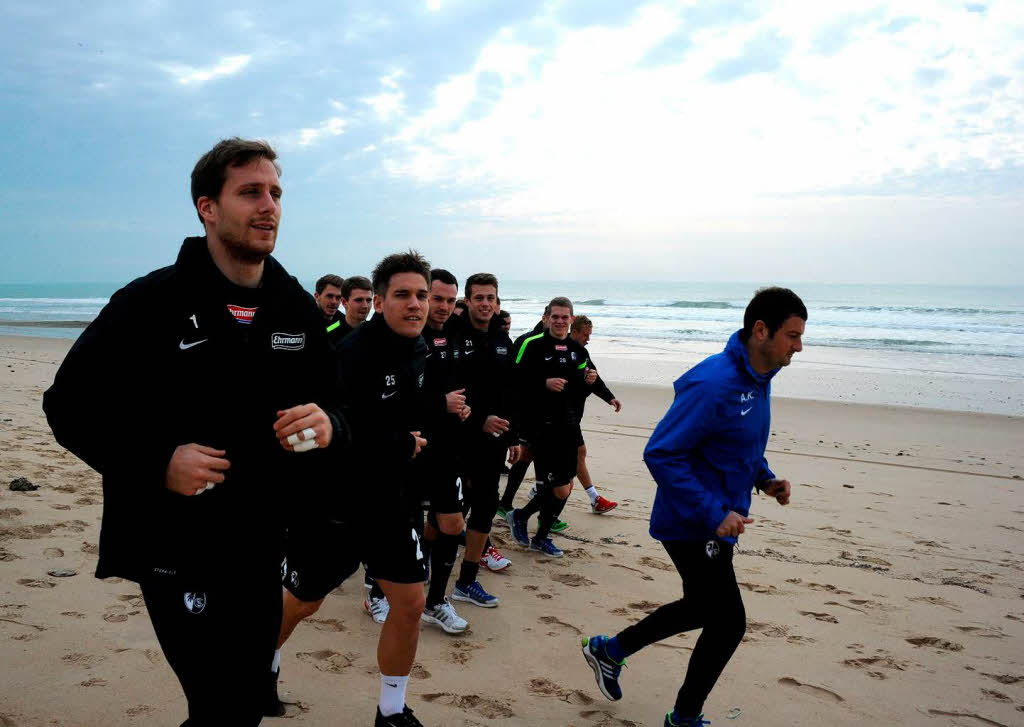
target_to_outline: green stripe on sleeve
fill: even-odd
[[[523,356],[526,348],[528,344],[532,341],[543,337],[545,333],[541,333],[530,337],[524,340],[516,357],[515,362],[517,365]]]
[[[340,321],[337,321],[332,324],[325,329],[328,333],[334,330],[340,326]]]

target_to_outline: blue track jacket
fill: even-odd
[[[746,348],[737,331],[730,338],[723,352],[709,357],[689,370],[674,383],[675,395],[673,403],[654,431],[644,451],[644,460],[658,486],[650,520],[650,535],[657,540],[706,540],[715,538],[715,530],[730,510],[748,516],[753,486],[775,477],[764,457],[770,430],[770,381],[778,369],[761,376],[752,369]],[[720,540],[735,543],[737,538],[727,537]]]

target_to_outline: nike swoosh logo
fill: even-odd
[[[546,358],[545,356],[545,361],[549,361],[553,359],[553,356],[547,356]]]
[[[753,407],[751,407],[740,411],[741,416],[745,416],[747,414],[751,411]]]
[[[398,393],[397,391],[393,391],[393,392],[382,394],[382,399],[387,399],[394,395]]]
[[[186,350],[193,347],[198,345],[207,341],[209,339],[204,339],[190,343],[186,343],[183,338],[179,345],[180,350]]]

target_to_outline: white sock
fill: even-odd
[[[595,486],[591,484],[591,486],[585,489],[585,491],[589,498],[592,505],[595,503],[599,495],[597,490]]]
[[[406,687],[410,676],[388,676],[381,674],[381,681],[379,707],[382,715],[386,717],[402,712],[405,706]]]
[[[273,672],[277,672],[280,670],[281,656],[281,649],[277,649],[274,654],[271,670]]]

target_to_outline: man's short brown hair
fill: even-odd
[[[391,278],[395,275],[403,273],[413,273],[421,275],[429,288],[431,277],[431,265],[421,254],[411,248],[408,252],[392,254],[386,257],[376,266],[373,272],[373,284],[372,291],[377,295],[386,296]]]
[[[477,285],[482,287],[487,286],[494,286],[496,295],[498,290],[498,281],[497,277],[489,273],[475,273],[467,278],[464,288],[464,295],[467,299],[471,297],[473,286]]]
[[[340,276],[333,274],[326,274],[316,281],[315,290],[317,295],[321,294],[328,285],[340,288],[342,288],[344,281]]]
[[[549,316],[551,311],[555,307],[564,307],[569,309],[570,315],[574,315],[573,305],[572,301],[567,297],[559,296],[551,300],[547,307],[547,312]]]
[[[341,290],[342,297],[346,299],[350,297],[353,290],[358,289],[368,290],[373,292],[373,286],[370,280],[362,276],[353,276],[344,280]]]
[[[281,176],[281,167],[276,163],[277,153],[265,140],[247,140],[236,137],[220,141],[197,161],[191,176],[191,192],[193,203],[197,208],[197,214],[201,223],[205,225],[202,215],[198,213],[197,202],[203,196],[217,201],[224,186],[227,167],[242,167],[257,159],[264,159],[272,163],[278,175]]]

